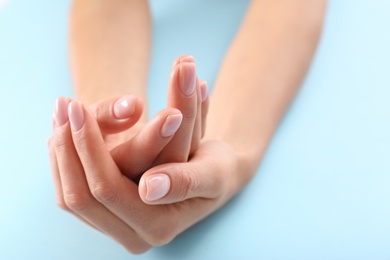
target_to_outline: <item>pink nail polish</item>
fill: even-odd
[[[189,96],[194,93],[196,82],[196,73],[195,64],[191,63],[185,63],[180,65],[179,76],[179,87],[181,91],[185,96]]]
[[[148,176],[145,181],[146,187],[146,200],[149,201],[154,201],[162,198],[169,192],[170,186],[170,178],[165,174],[153,174],[155,175]]]
[[[135,105],[137,97],[133,96],[126,96],[121,98],[116,101],[113,108],[115,117],[119,119],[125,119],[130,117],[134,114],[135,110]]]
[[[160,132],[162,137],[168,137],[173,135],[179,128],[183,118],[182,114],[174,114],[176,115],[171,115],[167,117],[162,127]]]
[[[81,103],[76,101],[73,101],[69,106],[69,116],[71,127],[73,132],[76,132],[80,130],[84,125],[84,115],[83,108]]]
[[[66,98],[62,97],[60,97],[56,99],[54,115],[56,125],[57,127],[61,126],[67,122],[68,120],[68,110],[69,102]]]

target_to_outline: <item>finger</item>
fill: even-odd
[[[208,110],[208,99],[207,82],[203,80],[197,80],[197,86],[196,88],[198,93],[197,96],[197,116],[195,121],[194,126],[192,137],[190,152],[191,153],[196,150],[199,145],[200,141],[204,134],[206,127],[206,117]],[[178,64],[186,62],[195,63],[194,57],[189,55],[181,55],[175,60],[173,64],[173,68]]]
[[[173,238],[172,234],[177,234],[180,227],[176,227],[179,216],[169,218],[164,206],[151,206],[144,204],[139,197],[137,185],[129,179],[122,175],[104,144],[99,128],[90,111],[82,107],[80,103],[76,102],[72,102],[70,106],[70,111],[69,115],[72,129],[72,139],[84,169],[89,188],[94,198],[98,201],[135,230],[148,244],[155,245],[160,245],[169,241]]]
[[[141,116],[143,111],[143,104],[141,99],[135,96],[129,95],[128,96],[118,97],[111,97],[100,101],[92,105],[91,108],[96,119],[102,132],[103,136],[109,134],[117,133],[127,129],[137,123]]]
[[[125,223],[106,208],[93,197],[89,189],[85,175],[83,166],[73,144],[72,137],[67,116],[68,112],[68,105],[71,115],[71,108],[67,102],[60,98],[57,102],[57,118],[59,118],[57,126],[55,130],[54,139],[55,150],[62,187],[65,205],[75,214],[93,225],[112,237],[130,251],[135,252],[143,251],[149,248],[148,244],[138,237],[134,230]]]
[[[53,182],[55,190],[56,198],[56,203],[58,207],[70,213],[73,213],[67,206],[64,199],[64,195],[62,187],[62,184],[58,167],[57,158],[55,152],[55,147],[54,143],[56,138],[50,137],[47,141],[49,152],[50,163],[52,175]],[[67,121],[67,114],[56,115],[61,111],[57,111],[61,105],[60,103],[59,105],[57,100],[55,109],[55,113],[53,113],[52,123],[53,133],[55,130],[57,122],[62,121]],[[74,215],[81,221],[93,228],[103,233],[100,229],[90,223],[78,215]],[[65,102],[65,105],[69,103],[71,99],[62,98],[58,101]],[[58,120],[55,119],[58,118]]]
[[[183,62],[184,64],[184,62],[195,63],[195,60],[193,56],[186,54],[182,55],[180,55],[180,56],[176,58],[172,66],[172,68],[175,68],[175,66]]]
[[[67,212],[72,213],[70,209],[67,206],[65,202],[64,197],[60,175],[58,167],[57,158],[55,152],[55,147],[53,137],[50,137],[47,141],[49,152],[50,163],[52,175],[53,182],[55,190],[56,198],[56,202],[57,206]],[[67,115],[65,114],[58,115],[58,111],[59,105],[57,100],[55,109],[55,113],[53,113],[52,124],[52,128],[54,133],[56,126],[57,122],[62,121],[67,121]],[[75,215],[77,218],[94,229],[103,233],[100,229],[90,223],[81,217],[77,215]],[[59,102],[63,101],[67,103],[66,104],[70,102],[70,99],[62,98]],[[57,117],[56,114],[54,114],[57,113]]]
[[[57,161],[54,149],[54,145],[51,144],[52,142],[51,138],[48,139],[48,144],[50,160],[51,169],[54,186],[55,187],[56,201],[57,206],[66,211],[70,213],[72,213],[70,209],[67,206],[64,200],[61,182],[57,164]],[[81,217],[73,214],[73,215],[86,224],[96,230],[102,233],[104,233],[104,232]]]
[[[168,99],[168,106],[179,109],[183,115],[183,120],[179,129],[172,140],[164,149],[156,160],[156,164],[170,162],[183,162],[188,160],[192,139],[192,135],[197,112],[197,102],[196,79],[196,74],[195,63],[186,61],[175,65],[170,79]]]
[[[121,171],[123,173],[128,177],[134,180],[137,180],[138,176],[151,167],[154,161],[158,155],[171,140],[181,124],[183,116],[179,110],[172,108],[168,108],[161,111],[156,115],[141,129],[139,133],[130,140],[118,146],[111,151],[111,155]]]
[[[209,106],[209,99],[207,82],[205,81],[201,81],[200,86],[201,98],[202,102],[201,109],[201,126],[202,132],[201,136],[202,138],[205,134],[206,130],[206,125],[207,117]]]
[[[63,199],[63,195],[61,182],[57,164],[57,160],[55,154],[54,147],[51,143],[52,141],[50,137],[47,142],[48,147],[49,151],[50,166],[52,175],[52,178],[54,186],[56,199],[56,204],[61,208],[65,210],[68,210],[65,203]]]
[[[202,131],[201,120],[201,101],[200,84],[200,80],[196,79],[196,103],[195,108],[194,108],[196,112],[192,131],[191,142],[189,153],[190,156],[195,150],[196,150],[200,143]]]
[[[211,150],[210,148],[210,152],[205,152],[200,156],[196,154],[188,163],[170,163],[157,166],[144,173],[139,184],[139,193],[141,198],[145,203],[154,205],[159,204],[169,204],[187,200],[193,198],[199,198],[214,199],[221,196],[222,191],[227,190],[224,186],[231,181],[224,178],[224,171],[225,167],[236,167],[233,165],[224,165],[222,168],[220,162],[231,162],[230,158],[224,158],[225,151]]]

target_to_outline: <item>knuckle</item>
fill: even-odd
[[[59,208],[63,210],[68,212],[70,211],[64,200],[60,199],[62,200],[57,200],[56,203]]]
[[[104,116],[105,112],[99,104],[96,104],[91,107],[91,112],[93,116],[98,122],[99,124],[100,122]]]
[[[90,198],[88,198],[88,196],[81,194],[75,193],[71,193],[69,194],[65,194],[64,197],[65,205],[66,205],[68,209],[78,212],[83,211],[89,207],[90,203]]]
[[[65,136],[59,135],[55,138],[54,146],[55,150],[61,152],[66,152],[68,146],[68,142],[67,141],[64,137]]]
[[[140,246],[142,247],[137,247],[133,245],[128,245],[130,246],[124,246],[125,249],[131,254],[139,255],[140,254],[144,253],[150,249],[150,247]]]
[[[132,254],[140,254],[144,253],[150,249],[151,247],[151,245],[147,244],[147,242],[143,240],[139,239],[134,240],[132,239],[127,239],[129,240],[122,241],[121,244],[124,248],[127,251]]]
[[[171,242],[180,232],[177,225],[178,221],[177,217],[171,216],[170,218],[157,219],[154,221],[148,223],[150,224],[145,224],[139,227],[139,233],[147,244],[153,247],[157,247],[165,245]],[[169,212],[165,212],[166,213],[170,214]],[[161,214],[164,215],[166,214]]]
[[[154,247],[164,246],[165,245],[169,243],[175,238],[175,234],[171,231],[166,230],[168,229],[162,228],[164,229],[157,230],[153,230],[153,232],[147,232],[146,236],[145,234],[145,239],[147,243]]]
[[[186,169],[181,169],[179,172],[178,177],[180,178],[179,181],[179,188],[180,186],[177,196],[178,199],[187,199],[191,197],[191,195],[197,192],[198,182],[195,173]]]
[[[112,204],[116,202],[117,198],[116,192],[115,189],[110,186],[106,184],[99,184],[101,185],[96,185],[91,191],[92,194],[95,199],[104,204]]]
[[[194,108],[188,108],[186,109],[181,109],[181,111],[183,115],[183,121],[186,120],[188,121],[195,120],[197,115],[197,110]]]

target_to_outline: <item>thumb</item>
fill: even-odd
[[[139,194],[142,200],[147,204],[168,204],[178,202],[197,197],[212,199],[220,196],[223,189],[223,181],[220,177],[220,172],[208,162],[197,160],[199,161],[180,163],[170,163],[157,166],[144,173],[139,183]]]
[[[103,134],[111,134],[120,132],[127,129],[132,126],[138,121],[142,114],[143,110],[143,104],[141,99],[135,96],[129,95],[128,96],[116,97],[110,97],[97,102],[90,107],[91,110]]]

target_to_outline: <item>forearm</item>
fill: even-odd
[[[74,0],[70,15],[70,54],[71,70],[77,99],[88,105],[108,96],[130,94],[137,95],[146,101],[146,90],[151,41],[150,14],[147,1],[143,0]]]
[[[307,71],[315,51],[320,34],[324,15],[326,1],[322,0],[294,1],[253,0],[239,31],[226,56],[217,79],[211,99],[208,120],[207,137],[211,139],[219,139],[227,142],[236,150],[248,175],[243,177],[241,181],[245,182],[253,175],[278,124],[298,89]]]

